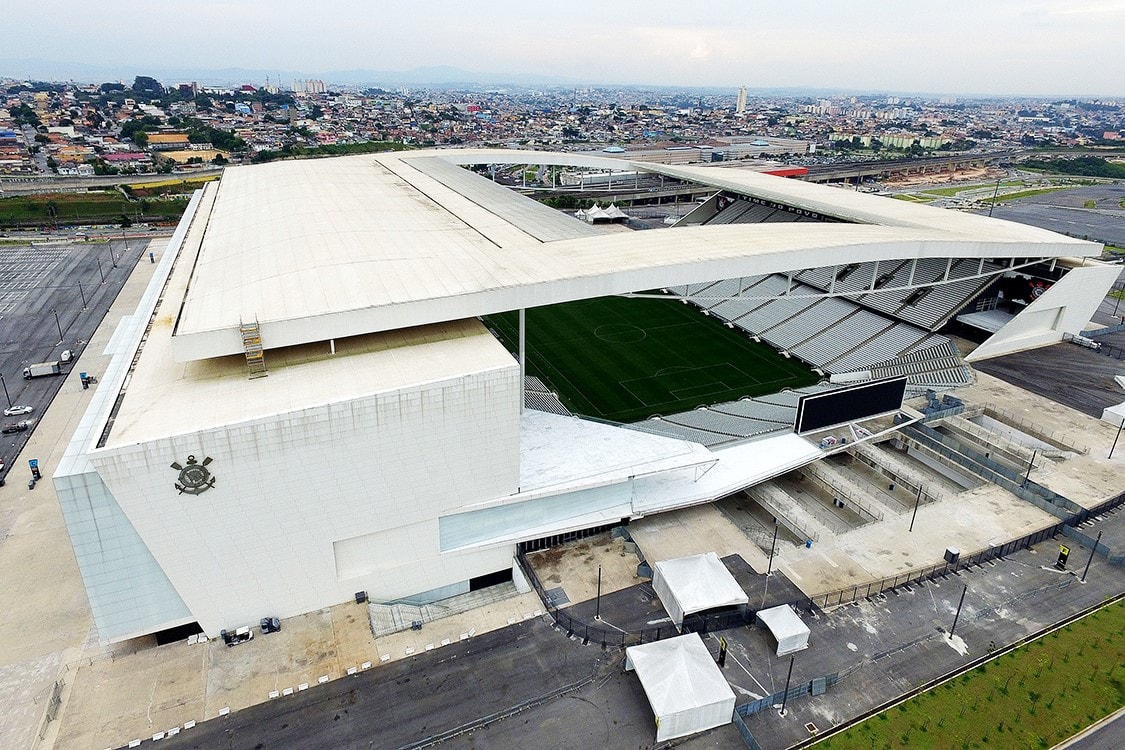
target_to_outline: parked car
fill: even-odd
[[[4,410],[4,416],[13,416],[33,413],[33,407],[26,405],[12,405]]]
[[[220,633],[221,637],[228,647],[232,647],[240,643],[253,639],[253,631],[248,627],[241,627],[232,633],[224,629]]]
[[[10,423],[4,426],[0,432],[7,434],[22,432],[27,430],[29,426],[27,421],[21,421],[16,423]]]
[[[276,617],[265,617],[260,619],[260,628],[263,634],[267,634],[280,631],[281,627],[280,620]]]

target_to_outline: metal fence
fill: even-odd
[[[1070,341],[1083,346],[1104,355],[1119,360],[1125,359],[1125,349],[1102,342],[1098,342],[1090,345],[1082,344],[1075,339],[1074,335],[1064,332],[1063,341]],[[1103,334],[1113,331],[1103,330],[1098,333]],[[1084,333],[1081,338],[1087,338]]]
[[[733,716],[732,721],[748,750],[763,750],[753,736],[742,717],[736,710]]]
[[[735,713],[741,716],[748,716],[782,703],[811,694],[816,695],[821,694],[838,682],[839,673],[832,673],[826,676],[818,677],[797,685],[790,686],[788,690],[780,691],[772,695],[757,699],[748,703],[736,706]]]

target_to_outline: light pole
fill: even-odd
[[[595,620],[600,621],[600,598],[601,594],[602,572],[602,566],[599,565],[598,570],[597,596],[596,601],[596,609]]]
[[[785,711],[790,684],[795,659],[795,655],[791,660],[789,667],[785,690],[783,694],[783,700],[779,715],[783,717],[785,716],[786,711]]]
[[[1037,453],[1037,449],[1032,451],[1033,452],[1026,471],[1025,477],[1021,486],[1025,486],[1029,480],[1031,471],[1034,466],[1034,461],[1036,457]]]
[[[1125,427],[1125,418],[1124,416],[1119,424],[1119,428],[1116,435],[1107,458],[1111,460],[1115,448],[1122,431],[1122,428]]]
[[[64,339],[63,332],[57,311],[53,310],[54,315],[59,334],[59,344],[62,344]]]
[[[775,522],[775,530],[772,541],[768,566],[767,573],[767,577],[772,574],[772,562],[775,554],[777,535],[778,537],[779,525]]]
[[[82,286],[80,282],[77,285],[83,305],[83,310],[87,310],[87,304],[84,295],[84,291]]]
[[[2,373],[0,373],[0,383],[3,387],[4,394],[6,398],[9,408],[13,405],[9,394],[6,387],[6,382]]]
[[[104,284],[105,282],[104,273],[100,259],[101,258],[96,258],[97,263],[100,277],[101,279],[101,283]]]
[[[1002,178],[998,178],[991,203],[988,216],[990,217],[992,216]]]
[[[1085,584],[1086,576],[1088,571],[1097,547],[1102,537],[1103,531],[1099,531],[1097,539],[1091,549],[1091,552],[1081,578],[1081,582]]]
[[[967,585],[965,585],[961,595],[959,603],[952,626],[949,633],[949,638],[952,639],[959,617],[967,590]]]
[[[920,483],[917,495],[909,528],[909,532],[913,532],[912,531],[923,490],[923,487]]]

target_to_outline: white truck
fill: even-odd
[[[61,366],[58,360],[54,361],[32,364],[22,370],[24,379],[31,379],[37,377],[56,375],[61,373]]]

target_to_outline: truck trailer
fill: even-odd
[[[56,375],[61,373],[61,368],[60,361],[53,361],[33,364],[23,369],[23,375],[24,379],[31,379],[37,377]]]

